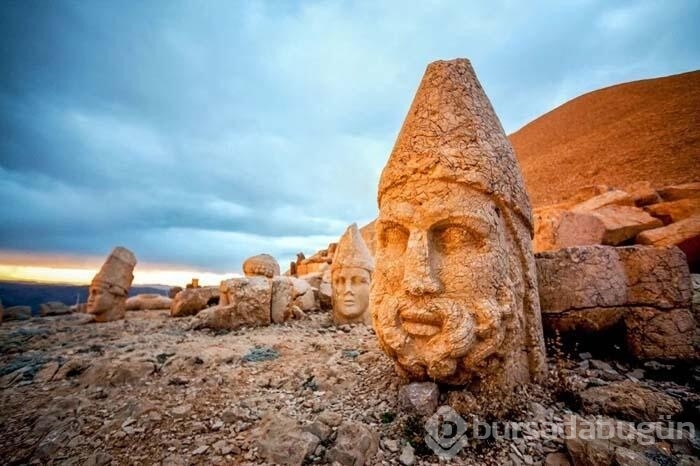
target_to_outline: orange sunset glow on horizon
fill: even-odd
[[[4,251],[0,253],[0,281],[14,281],[62,284],[89,284],[103,262],[104,258],[88,256],[75,256],[55,254],[31,254]],[[198,278],[201,285],[206,286],[217,286],[222,280],[242,275],[234,272],[224,274],[194,269],[184,266],[142,263],[138,263],[134,271],[134,285],[159,284],[157,285],[183,286],[194,278]]]

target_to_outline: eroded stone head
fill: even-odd
[[[371,279],[374,268],[374,261],[367,248],[355,223],[352,223],[345,232],[337,246],[331,268],[331,273],[333,312],[333,321],[339,324],[350,323],[361,323],[371,324],[371,316],[369,312],[369,295]]]
[[[94,315],[97,322],[105,322],[123,318],[125,313],[125,303],[133,278],[133,271],[137,261],[133,253],[124,247],[116,247],[111,253],[91,283],[87,303],[87,312]]]
[[[398,371],[413,380],[434,380],[452,384],[480,386],[485,383],[506,388],[541,377],[545,368],[544,350],[531,244],[531,212],[522,177],[510,144],[468,60],[433,62],[427,69],[379,184],[379,215],[376,225],[375,259],[376,263],[370,301],[375,330],[385,352],[395,359]]]

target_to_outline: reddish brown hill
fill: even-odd
[[[583,95],[568,102],[531,122],[510,136],[523,170],[525,181],[534,206],[548,205],[565,199],[581,187],[593,184],[605,184],[620,187],[642,180],[648,180],[655,187],[700,180],[700,70],[677,75],[622,84],[602,89]]]

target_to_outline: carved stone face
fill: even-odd
[[[522,282],[513,283],[513,264],[518,260],[509,250],[505,223],[499,210],[490,198],[461,184],[420,180],[409,182],[386,192],[383,196],[377,223],[376,264],[372,287],[371,305],[376,331],[382,346],[396,360],[398,369],[412,378],[428,378],[450,383],[463,383],[491,359],[503,357],[507,330],[522,324]]]
[[[119,297],[116,296],[109,291],[110,287],[107,283],[97,282],[93,282],[89,289],[89,294],[87,302],[87,311],[93,314],[97,314],[111,310],[118,302]]]
[[[371,277],[368,271],[359,267],[344,267],[334,271],[332,275],[333,301],[334,316],[336,320],[355,321],[365,321],[368,312],[370,284]]]

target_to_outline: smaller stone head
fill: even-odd
[[[338,244],[331,267],[333,310],[333,319],[337,324],[352,323],[371,323],[371,316],[369,312],[369,297],[371,278],[374,267],[374,262],[359,232],[357,225],[353,223],[348,228]]]
[[[123,318],[125,311],[125,303],[133,278],[133,270],[136,264],[136,259],[133,253],[124,247],[117,247],[111,253],[90,285],[87,303],[87,312],[96,316],[97,322],[104,322]]]
[[[242,267],[245,276],[248,277],[260,276],[270,278],[281,275],[281,272],[279,264],[275,258],[268,254],[258,254],[260,255],[253,256],[245,260]]]

